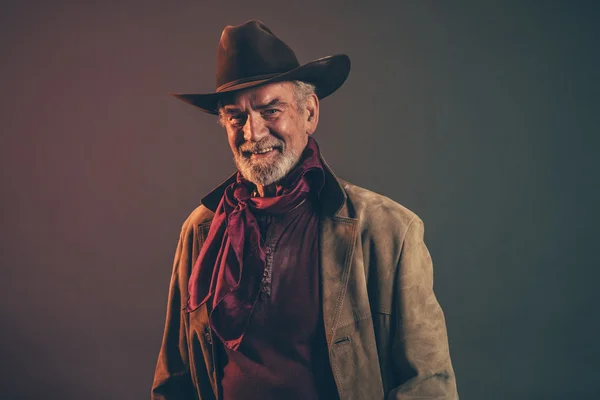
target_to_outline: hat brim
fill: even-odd
[[[305,64],[284,73],[265,79],[259,79],[245,82],[230,86],[226,89],[218,92],[205,94],[195,94],[169,93],[169,94],[210,114],[218,115],[218,101],[223,95],[268,83],[284,81],[298,80],[314,84],[316,88],[316,94],[319,99],[323,99],[334,92],[345,82],[350,70],[350,60],[348,56],[344,54],[339,54],[321,58]]]

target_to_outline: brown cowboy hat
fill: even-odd
[[[227,26],[223,31],[217,48],[216,92],[205,94],[192,94],[168,93],[211,114],[218,115],[218,101],[224,94],[272,82],[298,80],[314,84],[316,88],[316,93],[319,99],[325,98],[339,88],[345,82],[350,70],[350,61],[348,56],[344,54],[330,56],[318,59],[300,66],[298,61],[292,49],[273,34],[271,30],[261,22],[254,19],[238,26]]]

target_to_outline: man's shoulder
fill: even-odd
[[[354,214],[365,227],[393,229],[399,233],[404,233],[414,221],[420,221],[419,216],[414,212],[403,205],[383,195],[340,179],[340,181],[346,193]]]
[[[203,224],[210,223],[214,217],[214,213],[201,203],[190,213],[184,222],[182,226],[182,234],[194,230],[194,227],[198,227]]]

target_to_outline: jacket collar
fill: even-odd
[[[324,215],[331,216],[338,214],[346,202],[346,194],[340,182],[322,156],[320,158],[323,165],[325,180],[324,185],[319,197],[321,204],[321,210]],[[237,171],[201,199],[201,203],[212,212],[216,211],[226,188],[236,180]]]

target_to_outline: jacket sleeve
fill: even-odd
[[[451,362],[445,321],[444,316],[433,290],[433,277],[432,260],[423,240],[424,232],[423,222],[416,216],[408,227],[400,255],[395,281],[392,330],[392,344],[394,371],[400,384],[389,392],[387,399],[403,400],[416,399],[457,400],[458,396],[454,372]]]
[[[187,223],[184,223],[175,254],[169,290],[165,325],[163,337],[155,370],[151,394],[151,400],[188,400],[197,398],[192,381],[189,367],[188,346],[184,321],[182,297],[180,290],[180,264],[183,269],[183,265],[189,256],[186,241],[186,229]]]

